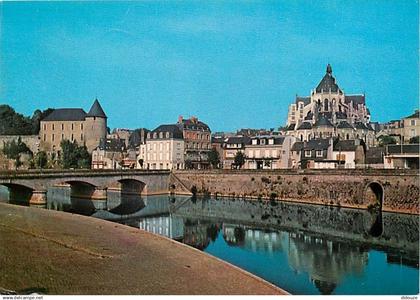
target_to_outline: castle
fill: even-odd
[[[107,133],[107,117],[97,99],[96,98],[88,113],[86,113],[82,108],[66,108],[56,109],[40,122],[40,149],[50,154],[55,152],[59,157],[61,150],[60,142],[64,140],[75,141],[80,145],[85,145],[90,153],[98,146],[101,139],[106,137]]]

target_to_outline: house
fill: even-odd
[[[402,131],[403,139],[404,143],[409,143],[411,138],[412,139],[419,136],[420,134],[420,121],[419,110],[416,110],[415,113],[409,116],[404,118],[401,120],[403,125]]]
[[[201,121],[199,121],[197,117],[192,117],[189,119],[185,119],[181,116],[179,116],[177,125],[182,132],[184,140],[185,149],[184,150],[185,163],[187,168],[198,169],[205,169],[209,167],[208,157],[208,153],[211,149],[211,132],[209,126]]]
[[[122,163],[125,156],[126,148],[124,139],[110,138],[102,138],[98,146],[92,153],[92,158],[91,169],[122,169],[123,165]]]
[[[352,140],[340,140],[338,139],[334,141],[333,150],[333,158],[338,161],[340,161],[339,167],[349,168],[354,169],[358,165],[362,165],[365,163],[365,159],[366,145],[363,140],[358,139]]]
[[[384,164],[384,168],[389,169],[419,169],[419,163],[420,151],[419,144],[407,144],[403,145],[389,145],[385,146]]]
[[[312,139],[308,141],[301,142],[297,142],[293,145],[291,149],[292,153],[291,152],[292,167],[295,167],[305,169],[309,168],[314,169],[336,168],[341,162],[337,160],[333,159],[333,138],[327,138],[323,139],[319,138],[317,139]]]
[[[182,131],[177,124],[170,124],[168,125],[161,125],[152,131],[147,133],[146,145],[140,145],[140,152],[137,159],[138,167],[148,169],[157,170],[168,169],[166,170],[175,169],[185,169],[184,148],[184,140]]]
[[[290,152],[291,146],[295,140],[295,138],[288,136],[261,135],[263,136],[255,136],[250,138],[250,143],[245,145],[245,153],[246,161],[244,169],[283,169],[291,167]]]
[[[232,169],[234,166],[234,159],[237,153],[237,152],[241,152],[245,154],[245,146],[249,144],[250,143],[250,139],[249,137],[240,135],[241,136],[236,136],[228,137],[224,140],[223,147],[223,155],[222,159],[223,169]]]

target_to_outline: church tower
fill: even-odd
[[[85,118],[84,134],[85,138],[85,144],[87,147],[89,152],[92,152],[99,144],[101,138],[106,138],[107,130],[107,117],[102,108],[97,98],[93,104]]]

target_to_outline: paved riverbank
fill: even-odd
[[[246,272],[209,255],[174,241],[134,228],[89,217],[35,208],[17,206],[0,203],[0,288],[24,293],[37,292],[43,294],[150,294],[154,295],[181,294],[286,294],[282,290]]]

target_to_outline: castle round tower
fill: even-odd
[[[92,152],[99,144],[101,138],[106,138],[107,130],[107,117],[102,108],[98,100],[96,98],[93,104],[85,118],[84,131],[85,140],[85,144],[89,152]]]

